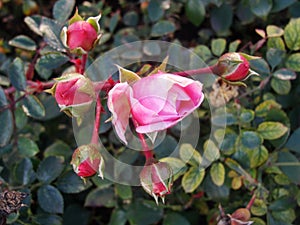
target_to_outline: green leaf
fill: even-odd
[[[85,200],[84,206],[87,207],[100,207],[104,206],[108,208],[113,207],[115,204],[114,196],[114,192],[113,188],[110,187],[105,189],[97,188],[91,191],[87,196]]]
[[[16,89],[20,91],[24,91],[26,88],[26,80],[24,68],[24,64],[22,60],[18,57],[14,59],[14,60],[10,65],[8,68],[8,76],[12,84]]]
[[[262,58],[260,59],[251,60],[250,63],[249,61],[251,69],[259,74],[260,74],[261,77],[264,78],[269,76],[271,72],[270,73],[270,69],[268,63]]]
[[[63,225],[88,225],[91,217],[91,212],[89,209],[85,208],[80,204],[76,203],[70,205],[68,205],[65,210],[63,214]]]
[[[173,173],[173,177],[174,181],[181,175],[185,172],[186,168],[186,164],[181,160],[177,158],[169,157],[164,157],[166,158],[162,158],[158,161],[165,162],[171,167]]]
[[[133,202],[128,206],[127,215],[127,217],[129,221],[130,225],[148,225],[157,224],[163,217],[163,209],[162,207],[158,207],[153,200],[149,201],[141,200],[137,200]]]
[[[169,34],[169,33],[173,33],[176,29],[175,24],[173,22],[165,20],[162,20],[153,25],[151,31],[151,36],[154,37],[158,37]]]
[[[268,38],[273,37],[279,37],[283,35],[284,34],[284,30],[281,28],[277,26],[273,25],[268,25],[266,29],[267,36]]]
[[[207,176],[203,183],[203,190],[208,197],[209,198],[214,200],[218,202],[228,199],[230,191],[229,187],[226,185],[218,186],[213,183],[210,176]]]
[[[206,161],[201,164],[204,166],[206,166],[205,163],[210,163],[215,161],[219,159],[220,155],[220,152],[218,148],[213,141],[209,140],[207,140],[204,144],[203,148],[204,150],[203,157],[205,160]]]
[[[285,146],[286,148],[290,149],[290,150],[295,152],[300,153],[300,128],[299,128],[295,130],[289,138]]]
[[[62,66],[64,64],[69,61],[69,57],[64,54],[60,53],[53,53],[53,52],[41,56],[38,60],[36,64],[36,67],[45,69],[50,70],[55,69]]]
[[[225,49],[226,45],[226,40],[222,38],[218,38],[220,39],[213,39],[211,43],[211,47],[213,54],[217,56],[221,56]]]
[[[31,157],[35,155],[39,152],[39,149],[37,145],[34,141],[29,139],[30,138],[23,137],[19,137],[18,140],[18,150],[21,155],[27,157]]]
[[[253,168],[260,166],[267,160],[269,155],[268,151],[265,146],[264,147],[263,145],[258,148],[253,150],[248,153],[250,156],[249,155],[250,161],[250,167]]]
[[[163,221],[163,225],[190,225],[190,222],[183,216],[178,213],[172,212],[170,212],[166,214],[164,219]]]
[[[90,181],[87,181],[85,184],[83,180],[72,171],[68,171],[58,178],[56,185],[59,190],[64,193],[71,194],[79,193],[87,189],[92,185]]]
[[[273,140],[279,138],[285,134],[288,130],[288,129],[286,126],[279,122],[273,122],[267,121],[269,122],[264,122],[260,124],[259,125],[257,131],[263,138],[269,140]]]
[[[205,175],[205,171],[203,168],[197,167],[191,167],[184,175],[182,178],[182,186],[184,190],[186,193],[190,193],[196,190],[197,188],[201,183],[202,182]]]
[[[272,12],[278,12],[282,10],[287,8],[288,7],[292,5],[297,1],[295,0],[273,0],[273,3]]]
[[[256,16],[261,17],[267,17],[270,12],[272,8],[272,0],[258,0],[251,2],[250,6],[251,10]]]
[[[158,43],[156,42],[146,42],[143,47],[143,51],[146,55],[151,56],[156,56],[161,55],[161,49]]]
[[[267,42],[267,46],[269,49],[272,48],[278,49],[284,52],[286,52],[285,45],[285,44],[282,37],[276,37],[272,38],[268,38]]]
[[[116,28],[118,23],[120,19],[120,11],[119,13],[118,11],[114,13],[110,19],[109,26],[109,30],[112,34],[114,32],[115,28]],[[102,36],[101,40],[103,38]]]
[[[298,184],[300,183],[300,163],[298,159],[292,154],[288,152],[279,152],[278,155],[278,164],[280,165],[279,167],[281,170],[293,183]]]
[[[300,49],[300,18],[296,18],[298,19],[291,19],[289,23],[286,26],[284,30],[284,39],[286,44],[290,50],[296,51]]]
[[[229,47],[228,53],[229,52],[237,52],[238,47],[241,43],[241,40],[236,40],[232,42],[230,42]]]
[[[247,149],[253,149],[257,148],[262,144],[263,140],[261,136],[257,133],[253,131],[245,131],[241,133],[240,137],[240,141],[243,147],[245,147]]]
[[[23,109],[27,116],[30,116],[34,118],[42,118],[44,115],[45,117],[45,110],[43,106],[37,97],[33,95],[27,95],[23,100]]]
[[[205,7],[202,0],[189,0],[186,2],[185,9],[185,14],[190,22],[194,25],[198,27],[203,21],[205,17]]]
[[[111,215],[110,220],[108,224],[109,225],[125,225],[127,221],[126,212],[120,209],[114,209]]]
[[[27,185],[31,183],[35,178],[35,174],[33,170],[33,166],[31,160],[28,158],[24,158],[23,160],[16,165],[13,171],[14,177],[14,178],[18,184],[23,185]]]
[[[54,19],[55,19],[60,22],[64,22],[70,17],[72,12],[75,5],[75,0],[60,0],[56,1],[53,7],[53,15]]]
[[[161,6],[161,1],[155,0],[150,0],[149,4],[147,8],[148,12],[148,15],[151,21],[154,22],[158,21],[163,16],[164,12]]]
[[[241,113],[239,118],[242,123],[247,123],[251,122],[254,118],[254,111],[252,110],[247,109],[243,109]]]
[[[224,184],[225,178],[225,168],[223,164],[219,162],[215,163],[213,163],[210,169],[210,175],[212,180],[214,184],[218,186],[222,186]]]
[[[58,157],[52,156],[45,158],[39,165],[38,169],[37,170],[37,176],[38,180],[44,183],[50,184],[53,181],[60,175],[64,168],[63,159]]]
[[[44,157],[55,156],[61,156],[65,158],[65,159],[69,159],[72,155],[73,152],[72,152],[71,148],[67,144],[60,140],[56,140],[56,141],[46,148],[44,152]]]
[[[300,72],[300,53],[293,53],[295,54],[291,54],[288,58],[285,63],[286,67],[293,70],[297,72]],[[299,41],[300,43],[300,40]]]
[[[233,11],[232,7],[228,4],[223,3],[220,7],[215,7],[211,10],[210,21],[212,27],[214,31],[221,35],[228,35],[229,33],[230,26],[232,25],[233,17]]]
[[[261,117],[263,117],[267,115],[269,111],[273,108],[280,109],[281,107],[282,106],[273,100],[271,99],[265,101],[260,104],[255,108],[256,116]]]
[[[262,216],[266,214],[268,210],[267,206],[265,201],[261,199],[255,199],[255,200],[251,208],[251,213],[256,216]]]
[[[33,218],[34,222],[35,222],[39,224],[48,225],[61,225],[62,223],[63,222],[61,217],[57,215],[45,214],[38,214]]]
[[[129,84],[134,82],[140,79],[141,79],[137,74],[131,71],[126,69],[119,66],[117,66],[119,71],[119,79],[121,83],[123,82],[127,82]]]
[[[39,205],[45,212],[52,213],[63,213],[64,203],[63,197],[62,196],[60,192],[54,187],[50,185],[44,185],[40,187],[37,192],[37,196]]]
[[[280,95],[286,95],[290,92],[291,88],[291,84],[290,80],[281,80],[274,77],[271,81],[271,86],[276,93]]]
[[[8,142],[9,142],[13,132],[13,119],[11,111],[9,109],[5,109],[7,110],[0,111],[0,119],[1,123],[0,130],[0,147],[2,147],[8,144]],[[3,90],[0,85],[0,110],[8,104],[7,101],[6,96]]]
[[[137,26],[138,22],[138,14],[134,11],[131,11],[127,12],[124,16],[123,21],[125,25],[130,26]]]
[[[297,78],[297,74],[292,70],[284,68],[283,68],[276,70],[273,74],[273,76],[277,78],[277,79],[284,80],[293,80]]]
[[[280,64],[283,60],[285,53],[285,52],[279,49],[274,48],[270,48],[270,50],[269,48],[266,55],[267,57],[267,59],[272,69],[273,69]]]
[[[115,184],[115,190],[117,194],[120,198],[124,200],[128,200],[132,198],[132,191],[131,186],[120,184]]]
[[[235,152],[235,144],[238,136],[236,135],[238,134],[226,132],[224,138],[221,143],[220,149],[223,154],[229,155]]]
[[[195,46],[197,47],[193,49],[195,50],[193,50],[195,54],[197,54],[204,62],[210,59],[211,59],[212,55],[212,54],[209,48],[205,45],[197,45],[199,46]]]
[[[19,35],[10,40],[9,43],[10,45],[18,48],[30,51],[35,51],[37,47],[35,43],[30,37],[23,35]]]
[[[180,146],[180,148],[179,153],[181,158],[183,162],[188,163],[193,166],[197,167],[201,164],[202,160],[202,158],[199,152],[195,149],[194,149],[192,145],[187,143],[185,143]]]

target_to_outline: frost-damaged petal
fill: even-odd
[[[126,83],[118,83],[109,91],[108,96],[108,102],[107,100],[108,107],[112,114],[112,123],[117,134],[120,139],[126,144],[127,144],[127,142],[125,136],[126,129],[129,123],[130,111],[130,106],[129,102],[128,97],[132,91],[130,86]]]

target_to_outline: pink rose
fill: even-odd
[[[198,108],[204,98],[204,94],[202,92],[202,85],[199,81],[195,81],[191,79],[171,74],[163,73],[158,73],[141,79],[130,85],[126,82],[116,84],[110,91],[108,94],[108,107],[112,114],[112,122],[117,134],[122,141],[127,144],[125,137],[125,132],[128,126],[130,116],[137,124],[136,131],[140,133],[148,133],[166,129],[174,125]]]
[[[217,67],[218,75],[219,75],[226,81],[232,82],[241,81],[247,79],[250,74],[250,66],[248,60],[240,54],[235,52],[230,52],[232,53],[227,53],[221,56],[218,61]]]
[[[70,49],[71,51],[77,48],[81,48],[86,51],[90,51],[93,47],[94,46],[94,42],[97,40],[98,36],[96,29],[89,23],[85,21],[77,21],[69,26],[67,30],[67,45]]]
[[[61,36],[62,41],[65,46],[69,48],[72,53],[81,54],[85,54],[89,51],[91,51],[98,42],[100,38],[99,31],[100,33],[100,27],[98,23],[99,19],[100,19],[101,15],[94,17],[89,17],[85,22],[83,19],[78,13],[77,9],[74,15],[69,21],[69,26],[62,29]]]
[[[83,145],[77,148],[74,152],[72,157],[71,164],[73,167],[75,173],[82,178],[88,177],[92,176],[98,172],[99,176],[103,178],[103,168],[104,166],[103,159],[98,149],[95,145],[91,144],[87,145]]]
[[[62,111],[71,116],[77,117],[81,115],[89,109],[92,103],[95,98],[95,91],[92,82],[86,77],[80,74],[76,73],[70,73],[61,77],[57,79],[57,83],[54,85],[50,91],[54,96],[58,104]]]
[[[146,164],[142,170],[140,174],[140,181],[143,188],[146,192],[155,198],[156,203],[158,203],[158,197],[161,197],[164,203],[164,196],[171,193],[172,179],[172,170],[168,164],[164,162],[151,162],[153,163]]]

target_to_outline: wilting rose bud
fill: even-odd
[[[103,178],[103,174],[104,164],[103,159],[98,149],[95,145],[91,144],[87,145],[83,145],[77,148],[74,152],[72,157],[71,164],[75,173],[82,178],[84,178],[92,176],[97,173],[102,178]]]
[[[68,27],[64,27],[61,33],[61,38],[64,45],[69,48],[72,53],[81,54],[85,54],[89,51],[93,49],[94,47],[98,42],[100,38],[99,31],[100,31],[100,27],[98,23],[99,19],[100,19],[101,15],[100,15],[96,17],[91,17],[84,21],[82,17],[78,15],[78,11],[76,9],[76,12],[74,16],[69,20],[69,25]]]
[[[251,216],[251,215],[250,211],[246,208],[240,208],[238,209],[230,215],[231,219],[231,225],[249,225],[253,223],[253,221],[249,221]]]
[[[92,103],[95,98],[95,91],[92,83],[90,79],[78,73],[70,73],[60,77],[55,80],[57,81],[54,85],[48,92],[52,94],[55,98],[59,106],[66,114],[70,116],[79,117],[89,110]]]
[[[147,193],[154,197],[155,200],[158,205],[158,197],[161,197],[164,203],[164,199],[165,195],[170,194],[170,190],[172,185],[172,170],[168,164],[164,162],[153,162],[145,165],[140,174],[140,181],[143,188]]]
[[[217,75],[221,76],[225,81],[232,82],[237,82],[242,81],[246,79],[251,75],[253,74],[251,70],[250,71],[250,66],[248,61],[242,54],[234,52],[230,52],[232,53],[227,53],[223,55],[220,57],[216,66],[216,71]]]

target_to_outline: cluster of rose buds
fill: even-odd
[[[143,144],[143,135],[152,134],[159,131],[167,129],[176,124],[192,113],[203,102],[204,96],[201,83],[186,77],[162,71],[157,71],[150,75],[142,78],[135,73],[119,67],[120,82],[114,83],[108,92],[107,104],[112,116],[112,123],[116,133],[121,141],[127,145],[126,134],[131,119],[135,125],[135,129]],[[48,90],[55,98],[61,110],[68,115],[80,119],[89,110],[94,102],[101,105],[99,97],[99,91],[95,91],[95,85],[89,78],[84,75],[87,53],[93,49],[100,40],[100,28],[98,22],[101,16],[91,17],[85,20],[79,15],[77,9],[75,14],[69,21],[68,26],[63,28],[61,37],[64,44],[72,54],[82,58],[73,58],[69,60],[76,65],[76,72],[65,74],[58,78],[52,88]],[[154,197],[157,203],[160,196],[164,202],[164,197],[171,192],[172,180],[172,170],[167,163],[157,161],[152,154],[150,156],[144,153],[147,161],[140,173],[140,181],[142,186],[147,193]],[[96,174],[103,178],[104,162],[99,150],[98,142],[92,139],[90,144],[80,146],[74,151],[71,163],[75,172],[82,178],[90,177]],[[237,85],[253,73],[247,60],[248,56],[240,53],[228,53],[220,57],[212,71],[226,82]],[[241,220],[233,214],[229,218],[233,221]],[[144,152],[149,151],[145,146]],[[201,69],[195,71],[201,73]]]

